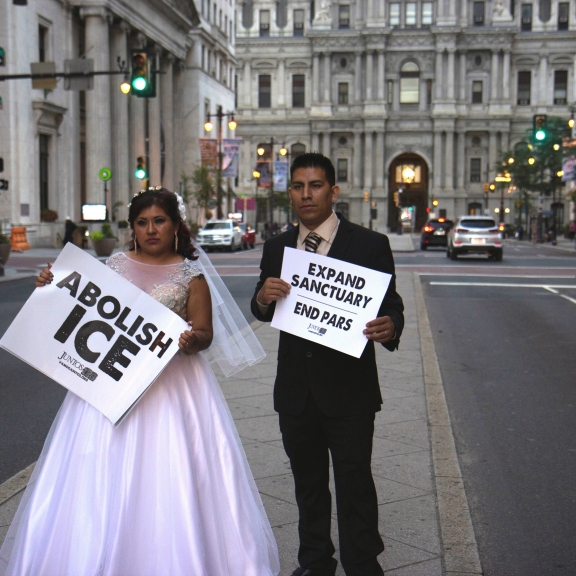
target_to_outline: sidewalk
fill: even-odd
[[[406,304],[406,324],[399,351],[390,353],[381,348],[377,354],[384,406],[377,415],[373,454],[373,470],[379,498],[380,528],[387,550],[379,557],[387,576],[460,576],[481,574],[480,566],[437,362],[418,275],[401,271],[398,275],[398,290]],[[268,354],[263,361],[229,379],[218,377],[234,418],[278,543],[283,576],[289,575],[297,566],[297,512],[289,463],[282,446],[277,416],[272,407],[272,391],[275,373],[278,332],[266,324],[255,322],[255,332]],[[0,541],[3,539],[27,480],[28,470],[0,487]],[[336,521],[332,536],[337,547]],[[336,575],[344,575],[340,566]]]

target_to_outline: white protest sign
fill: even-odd
[[[45,374],[92,405],[116,425],[148,388],[177,351],[179,336],[188,327],[184,320],[118,274],[69,242],[62,251],[52,267],[54,278],[51,284],[36,289],[25,304],[0,341],[0,346]]]
[[[380,306],[391,280],[391,275],[318,254],[290,248],[285,248],[281,273],[281,278],[292,286],[289,296],[277,301],[274,315],[271,326],[295,335],[321,344],[358,358],[362,355],[368,339],[363,333],[366,323],[376,318]]]

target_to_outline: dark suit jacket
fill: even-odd
[[[345,416],[379,411],[382,403],[375,359],[374,342],[369,341],[361,357],[357,358],[282,331],[280,335],[278,354],[278,365],[274,391],[274,407],[277,412],[296,415],[303,412],[309,393],[311,393],[322,413],[328,416]],[[354,224],[341,217],[339,227],[328,256],[337,259],[394,275],[377,316],[390,316],[396,328],[396,339],[383,345],[390,351],[397,349],[404,323],[402,298],[396,293],[394,263],[389,243],[386,236]],[[251,309],[256,318],[262,321],[272,321],[276,303],[271,304],[265,314],[260,313],[255,297],[268,277],[280,278],[284,247],[296,247],[299,229],[297,227],[265,242],[261,264],[261,275],[251,302]]]

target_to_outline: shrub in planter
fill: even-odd
[[[117,239],[114,235],[110,224],[106,222],[101,225],[101,230],[93,231],[90,235],[95,252],[97,256],[109,256],[112,252],[116,244]]]
[[[126,229],[130,226],[129,225],[128,221],[124,220],[122,220],[118,222],[118,228],[121,229]]]
[[[55,210],[47,209],[43,209],[40,214],[42,223],[43,222],[55,222],[58,218],[58,214]]]
[[[11,242],[10,238],[6,235],[2,233],[2,229],[0,225],[0,265],[6,265],[11,251]]]

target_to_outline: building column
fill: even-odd
[[[243,82],[244,86],[244,107],[248,108],[252,108],[252,85],[251,63],[249,59],[244,61],[244,78]]]
[[[498,97],[498,83],[499,75],[498,70],[499,50],[495,49],[492,52],[491,77],[491,102],[495,102]]]
[[[161,185],[162,178],[161,175],[161,96],[162,86],[164,79],[163,75],[156,75],[156,98],[147,98],[148,106],[149,146],[149,164],[148,169],[150,182],[150,186],[156,186]],[[162,50],[159,46],[155,46],[153,57],[155,61],[155,68],[159,68],[157,64]]]
[[[354,188],[359,189],[361,186],[361,164],[362,152],[361,133],[358,131],[354,133],[353,167],[353,184]]]
[[[323,101],[326,103],[331,103],[331,53],[325,53],[323,58],[324,68],[324,94]]]
[[[164,169],[162,179],[162,185],[168,189],[174,191],[177,180],[177,176],[174,170],[174,116],[173,67],[175,59],[171,53],[161,60],[161,70],[165,73],[162,75],[161,90],[161,99],[162,107],[161,114],[164,137]]]
[[[111,168],[111,119],[110,76],[94,76],[93,90],[86,90],[86,203],[104,203],[103,183],[98,176],[99,170],[105,167]],[[80,12],[81,18],[85,20],[85,45],[90,48],[90,56],[94,61],[94,70],[107,70],[110,64],[109,28],[110,22],[110,14],[107,9],[100,7],[81,7]]]
[[[112,101],[112,122],[111,126],[112,134],[112,173],[111,206],[116,202],[123,202],[118,212],[118,219],[127,220],[127,205],[131,199],[130,188],[130,169],[129,116],[129,108],[130,96],[122,93],[117,86],[119,76],[115,77],[112,83],[111,91]],[[130,28],[126,23],[122,22],[120,25],[111,29],[111,42],[112,48],[110,56],[110,71],[116,68],[116,58],[119,57],[126,62],[129,70],[130,65],[129,60],[127,38]],[[136,167],[136,157],[131,161]]]
[[[438,131],[434,133],[434,163],[433,184],[435,191],[439,190],[441,187],[442,168],[443,164],[442,157],[442,132]]]
[[[436,92],[436,100],[438,101],[443,99],[443,88],[444,84],[443,75],[443,50],[438,50],[436,54],[436,68],[435,72]]]
[[[464,192],[465,188],[465,167],[466,163],[465,148],[465,138],[466,134],[463,132],[459,132],[456,134],[457,138],[457,173],[456,184],[457,188],[460,192]]]
[[[467,76],[466,71],[466,59],[467,55],[466,52],[461,52],[459,59],[460,68],[459,77],[459,99],[461,103],[465,103],[466,101]]]
[[[448,50],[448,58],[447,81],[447,99],[454,102],[455,96],[455,49],[452,48]]]
[[[312,135],[312,152],[320,152],[319,143],[319,134],[315,131]]]
[[[505,50],[503,57],[503,70],[502,74],[503,84],[503,92],[502,97],[505,103],[509,103],[510,97],[510,63],[511,55],[509,50]]]
[[[362,53],[357,51],[355,61],[356,59],[355,68],[355,91],[354,100],[358,105],[362,100]],[[575,69],[576,67],[576,59],[575,61]]]
[[[489,156],[488,177],[489,181],[493,181],[495,174],[494,168],[497,158],[498,151],[497,146],[497,132],[491,131],[489,134],[489,145],[488,158]]]
[[[376,149],[375,153],[376,159],[376,187],[380,189],[384,189],[384,166],[385,150],[385,146],[384,131],[379,130],[376,135]]]
[[[449,12],[448,16],[455,21],[456,15],[456,0],[449,0]],[[460,4],[466,3],[464,2],[460,2]]]
[[[550,103],[548,96],[548,62],[547,57],[543,55],[540,61],[539,73],[538,86],[538,103],[541,105],[546,105]]]
[[[365,153],[364,158],[365,162],[364,175],[364,188],[368,190],[373,189],[373,134],[370,130],[365,133]]]
[[[366,20],[371,22],[374,18],[374,0],[366,0],[367,12],[367,16]]]
[[[331,132],[327,131],[323,133],[323,140],[322,145],[324,157],[325,156],[329,158],[331,157]]]
[[[286,83],[285,60],[281,57],[278,62],[278,99],[277,101],[278,107],[286,107]]]
[[[509,136],[510,136],[509,132],[502,132],[501,135],[501,141],[500,152],[508,151],[509,147]]]
[[[312,71],[312,97],[313,103],[318,103],[319,99],[319,54],[315,53],[313,56]]]
[[[374,77],[373,73],[374,69],[374,65],[373,52],[369,49],[366,54],[366,72],[365,76],[366,80],[366,101],[373,101],[373,83]]]
[[[174,108],[173,121],[173,143],[178,143],[182,142],[184,109],[184,88],[185,62],[181,60],[177,60],[172,66],[173,84],[173,104]],[[173,170],[174,186],[179,188],[179,184],[181,180],[181,175],[184,170],[185,165],[183,161],[183,155],[180,146],[173,146]]]
[[[449,130],[446,134],[446,145],[445,164],[444,162],[445,170],[445,179],[444,186],[446,190],[452,191],[454,187],[454,132]]]
[[[377,99],[380,103],[385,101],[385,88],[386,84],[385,67],[385,54],[383,50],[378,50],[377,61]]]
[[[460,21],[459,25],[463,27],[467,27],[468,25],[468,20],[467,5],[468,3],[469,2],[465,1],[460,3]]]
[[[146,157],[145,130],[144,120],[146,107],[144,98],[130,97],[129,100],[130,142],[130,156],[132,164],[130,168],[130,173],[131,191],[132,195],[136,194],[143,188],[144,182],[134,177],[134,173],[137,157]],[[144,47],[145,43],[145,38],[143,34],[138,34],[130,40],[130,49],[140,49]]]

